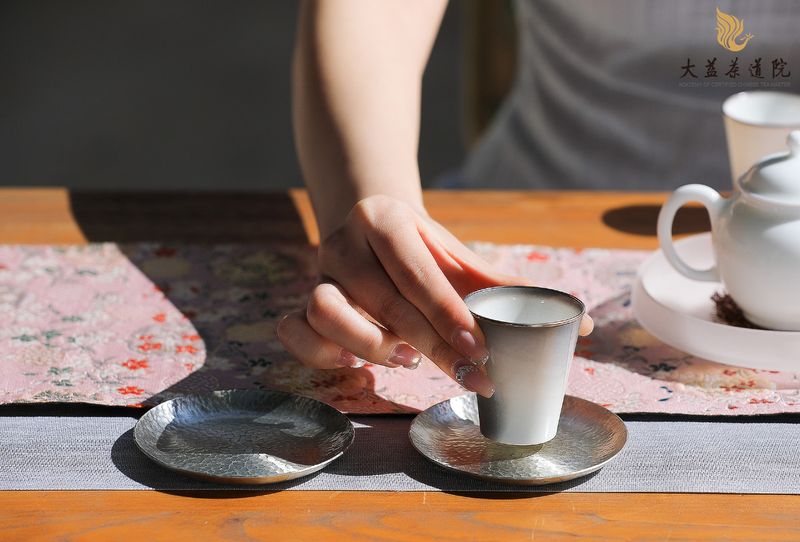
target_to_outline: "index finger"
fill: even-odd
[[[374,229],[366,236],[370,246],[386,272],[400,293],[420,311],[431,324],[438,334],[456,350],[477,363],[485,363],[488,358],[488,352],[483,335],[475,320],[461,297],[439,267],[421,237],[415,223],[404,218],[389,216],[378,229]]]

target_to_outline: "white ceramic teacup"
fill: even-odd
[[[746,173],[748,169],[764,157],[770,154],[785,150],[785,141],[791,131],[800,129],[800,95],[776,91],[761,91],[757,90],[734,94],[725,100],[722,107],[732,178],[734,183]]]
[[[485,336],[489,357],[486,371],[496,387],[492,398],[477,397],[481,433],[489,439],[506,444],[523,445],[543,444],[555,437],[561,412],[571,361],[574,354],[580,323],[585,311],[584,304],[573,296],[553,289],[519,286],[506,286],[483,289],[470,294],[464,299]]]

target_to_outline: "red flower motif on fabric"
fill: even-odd
[[[166,285],[162,286],[154,285],[153,287],[153,291],[158,293],[167,294],[171,291],[171,287],[170,285]]]
[[[155,350],[160,350],[162,347],[162,343],[146,342],[145,343],[138,345],[138,349],[144,352]]]
[[[526,257],[527,261],[532,262],[545,262],[551,258],[548,254],[536,251],[531,251]]]
[[[153,316],[153,320],[159,323],[164,323],[166,320],[166,316],[164,313],[160,313]]]
[[[147,359],[135,359],[131,358],[121,364],[121,365],[131,370],[143,369],[149,367]]]
[[[740,392],[752,388],[756,387],[755,381],[751,379],[746,381],[743,380],[736,384],[732,386],[721,386],[721,390],[722,389],[728,392]]]
[[[190,335],[184,335],[182,336],[182,340],[187,341],[197,341],[201,339],[202,338],[198,335],[194,334]]]
[[[595,374],[595,369],[591,367],[585,367],[584,370],[586,373],[592,376],[596,375]]]
[[[192,345],[177,345],[176,348],[176,353],[182,353],[184,352],[192,354],[195,354],[200,350],[198,349]]]
[[[116,388],[118,392],[123,395],[133,395],[138,396],[142,394],[145,390],[136,386],[127,386],[125,387]]]

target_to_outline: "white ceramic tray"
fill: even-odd
[[[722,283],[691,281],[673,269],[664,257],[661,251],[657,251],[640,266],[632,295],[633,311],[640,324],[649,332],[665,343],[696,356],[718,362],[741,367],[800,372],[800,332],[777,331],[734,327],[714,320],[715,307],[711,297],[715,292],[724,291]],[[697,268],[709,268],[713,262],[713,252],[710,234],[702,234],[685,238],[675,243],[676,249],[687,263]]]

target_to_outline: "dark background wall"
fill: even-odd
[[[180,0],[128,2],[108,0],[39,1],[7,0],[0,4],[0,186],[58,185],[81,189],[148,190],[267,190],[302,185],[292,141],[289,76],[297,3],[289,0],[190,1]],[[458,166],[463,157],[461,79],[462,37],[460,2],[451,2],[428,68],[424,88],[420,165],[426,185],[440,174]]]

